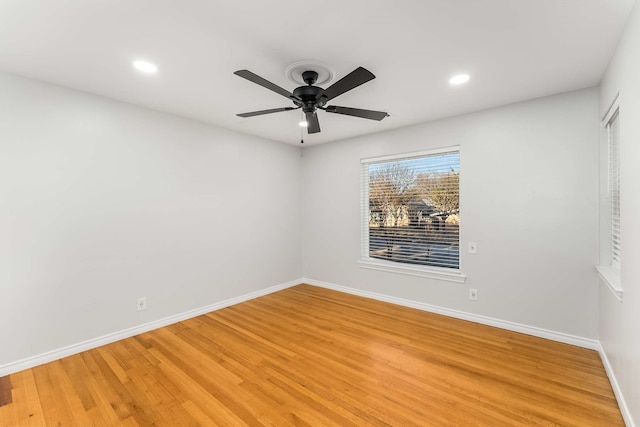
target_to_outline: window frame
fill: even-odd
[[[460,145],[427,150],[366,158],[360,159],[361,192],[360,190],[361,244],[360,258],[357,265],[362,268],[388,272],[420,277],[424,277],[460,283],[465,283],[466,275],[461,271],[462,265],[462,255],[461,244],[459,248],[458,269],[452,268],[428,266],[390,261],[369,257],[369,222],[368,218],[369,202],[369,174],[364,172],[364,168],[368,168],[368,164],[399,160],[455,152],[461,155]]]
[[[601,279],[607,286],[618,300],[622,302],[623,290],[620,276],[621,254],[621,249],[618,250],[618,258],[614,257],[614,208],[611,201],[612,187],[612,161],[614,161],[618,177],[617,183],[618,213],[618,223],[620,219],[620,201],[621,197],[620,174],[621,159],[620,152],[621,148],[620,127],[620,98],[617,94],[601,121],[602,140],[606,146],[606,163],[601,158],[600,165],[606,169],[606,174],[600,174],[600,186],[606,186],[606,191],[601,191],[601,196],[599,207],[601,234],[599,246],[600,259],[596,269]],[[617,158],[612,160],[611,153],[612,135],[611,128],[614,119],[617,119]],[[619,243],[621,240],[621,228],[617,235]],[[604,235],[603,231],[607,233],[605,238]],[[606,224],[603,218],[607,218]]]
[[[619,247],[621,236],[619,227],[620,215],[620,160],[619,115],[619,109],[617,107],[606,122],[607,136],[608,160],[608,165],[607,176],[608,180],[607,191],[607,199],[609,200],[611,220],[609,222],[611,238],[609,252],[611,256],[609,263],[612,269],[619,274],[621,262],[621,252]],[[617,132],[615,142],[612,138],[613,132],[612,127],[616,119]],[[616,220],[618,223],[618,230],[616,233]],[[616,240],[618,248],[616,251]],[[613,178],[615,174],[618,178]]]

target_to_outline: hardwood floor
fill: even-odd
[[[594,351],[315,287],[302,285],[5,377],[0,379],[0,425],[5,426],[277,426],[508,426],[515,425],[624,426],[622,419],[598,354]]]

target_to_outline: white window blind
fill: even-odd
[[[455,269],[459,269],[459,233],[460,215],[459,192],[460,162],[459,147],[450,148],[406,155],[381,157],[362,160],[362,258],[366,260],[374,259],[389,262]]]
[[[620,268],[621,253],[620,214],[620,160],[619,127],[619,113],[617,110],[611,117],[607,123],[608,139],[608,172],[609,180],[608,191],[611,213],[611,266],[614,270],[619,272]]]

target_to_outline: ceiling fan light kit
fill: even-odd
[[[315,85],[322,74],[323,81],[330,81],[334,74],[325,67],[320,72],[309,69],[300,72],[300,67],[307,65],[296,63],[289,67],[286,72],[288,77],[297,82],[301,79],[304,85],[297,87],[292,93],[269,81],[247,70],[238,70],[234,74],[281,95],[291,100],[296,107],[286,107],[236,114],[244,118],[290,110],[301,109],[306,118],[307,126],[307,132],[311,134],[320,132],[320,126],[316,110],[323,110],[327,112],[379,121],[388,116],[386,112],[336,106],[325,106],[327,102],[375,78],[374,74],[362,67],[359,67],[325,89]]]

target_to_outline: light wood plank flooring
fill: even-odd
[[[513,425],[616,426],[624,425],[598,354],[593,351],[302,284],[289,289],[31,369],[0,378],[0,426],[198,426],[509,426]]]

